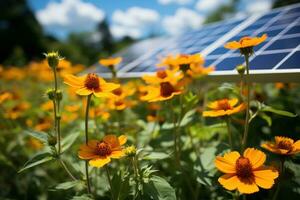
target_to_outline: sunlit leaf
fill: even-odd
[[[25,130],[25,134],[27,134],[35,138],[44,143],[47,143],[48,141],[48,134],[44,132],[42,132],[31,130]]]
[[[259,116],[267,122],[268,126],[271,126],[272,124],[272,118],[266,114],[264,113],[259,113]]]
[[[275,109],[275,108],[268,106],[263,106],[263,109],[262,107],[261,111],[266,112],[270,112],[280,115],[288,117],[296,117],[297,115],[293,113],[287,111]]]
[[[144,191],[148,197],[149,196],[151,199],[158,200],[175,200],[176,198],[176,196],[174,188],[164,179],[158,176],[152,176],[149,182],[144,184]]]
[[[56,185],[54,189],[59,190],[67,190],[79,185],[83,185],[84,183],[82,181],[78,180],[74,181],[70,181],[58,184],[59,185]]]
[[[168,154],[161,152],[151,152],[151,153],[147,155],[142,159],[149,160],[160,160],[168,158],[169,156]]]
[[[66,137],[62,140],[62,152],[64,152],[71,147],[74,142],[75,142],[78,137],[80,133],[81,132],[73,132],[71,133]]]
[[[22,169],[21,169],[17,172],[19,173],[23,172],[23,171],[33,167],[50,161],[54,159],[52,155],[50,153],[46,152],[47,153],[44,152],[40,153],[39,153],[33,156],[30,160],[26,162]]]

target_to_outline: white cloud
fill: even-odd
[[[196,4],[196,9],[200,11],[205,13],[210,12],[215,10],[222,5],[229,3],[229,1],[227,0],[198,0],[198,2]]]
[[[154,26],[156,22],[158,22],[160,17],[158,12],[154,10],[145,8],[136,7],[132,7],[125,11],[119,10],[117,10],[113,13],[112,18],[113,24],[110,29],[111,30],[113,35],[118,38],[125,36],[129,36],[134,38],[138,38],[140,37],[146,32]]]
[[[162,23],[165,30],[170,34],[174,35],[179,34],[186,31],[200,28],[204,20],[204,17],[196,12],[192,10],[185,8],[178,8],[174,16],[167,16],[164,18]]]
[[[163,5],[167,5],[173,3],[175,3],[180,5],[184,5],[192,3],[194,0],[158,0],[158,3]]]
[[[96,25],[103,20],[105,16],[104,11],[98,8],[94,5],[90,3],[84,2],[81,0],[63,0],[60,2],[49,2],[45,8],[41,10],[37,11],[36,15],[39,22],[43,25],[50,30],[52,29],[58,29],[68,31],[89,31],[95,28]]]
[[[246,12],[251,14],[265,12],[271,9],[272,5],[272,1],[268,0],[252,0],[252,1],[247,3],[246,6]]]

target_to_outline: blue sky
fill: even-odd
[[[105,19],[108,21],[112,33],[115,38],[120,38],[124,36],[130,36],[137,39],[145,37],[150,34],[154,33],[175,35],[186,31],[200,28],[207,15],[216,9],[221,5],[229,2],[231,0],[42,0],[28,0],[29,5],[33,10],[38,20],[42,25],[47,33],[51,34],[59,38],[65,38],[71,32],[93,31],[98,23]],[[252,14],[269,10],[271,6],[272,0],[241,0],[239,7],[239,11],[236,15],[247,14]]]

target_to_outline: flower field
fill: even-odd
[[[247,37],[225,44],[224,48],[235,50],[241,54],[241,64],[236,68],[240,81],[236,83],[215,83],[206,79],[216,66],[206,66],[204,57],[199,54],[189,55],[181,54],[168,56],[157,61],[157,73],[139,78],[127,80],[119,79],[116,67],[123,61],[121,57],[101,59],[99,63],[110,70],[112,79],[103,79],[100,74],[86,73],[85,66],[73,64],[57,52],[48,52],[42,62],[33,62],[21,68],[15,67],[0,67],[0,150],[0,199],[70,199],[77,200],[100,199],[125,200],[130,199],[156,200],[193,199],[300,199],[300,125],[299,121],[300,105],[300,86],[296,83],[253,83],[249,78],[249,58],[255,53],[253,48],[266,40],[267,34],[253,38]]]

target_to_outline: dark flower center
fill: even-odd
[[[228,101],[228,99],[221,99],[223,100],[219,100],[218,103],[218,108],[222,110],[226,110],[224,111],[229,110],[232,108]]]
[[[123,92],[121,88],[116,88],[118,89],[113,90],[113,94],[118,95],[116,96],[120,96]]]
[[[167,77],[167,73],[163,70],[158,71],[156,73],[157,77],[163,79]]]
[[[281,140],[283,141],[280,141],[277,145],[278,148],[283,149],[290,151],[293,149],[293,145],[290,141],[286,140]]]
[[[120,106],[124,104],[124,102],[122,101],[116,101],[115,104],[115,106]]]
[[[99,79],[97,75],[93,73],[89,73],[91,74],[88,74],[85,80],[85,84],[84,82],[85,87],[91,90],[98,90],[100,86]]]
[[[175,93],[175,90],[173,86],[168,82],[164,82],[160,84],[160,93],[162,97],[167,97],[171,96],[174,91]]]
[[[253,181],[254,177],[252,169],[252,166],[249,159],[242,156],[237,159],[235,167],[236,169],[236,173],[239,179],[244,182],[251,183]]]
[[[107,156],[111,154],[112,152],[110,145],[105,142],[101,142],[97,143],[97,146],[96,153],[101,156]]]

